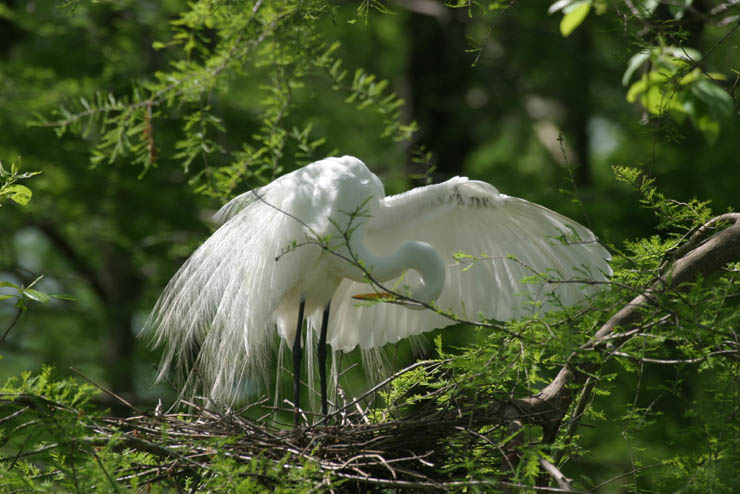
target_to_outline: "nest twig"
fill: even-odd
[[[437,397],[447,390],[437,389],[425,395],[412,411],[400,411],[401,404],[388,410],[387,417],[404,415],[403,419],[394,419],[377,422],[368,421],[369,412],[358,405],[367,394],[332,412],[328,417],[318,419],[316,423],[295,429],[287,428],[271,420],[246,418],[251,410],[217,412],[195,403],[188,403],[191,407],[191,413],[166,413],[140,414],[126,418],[105,418],[95,425],[96,440],[115,438],[118,446],[147,452],[161,458],[161,466],[128,473],[128,477],[136,475],[142,480],[152,481],[166,474],[170,476],[196,469],[207,469],[212,457],[220,455],[242,462],[258,459],[279,463],[286,469],[301,468],[308,460],[336,478],[385,487],[407,487],[445,489],[451,477],[441,472],[446,459],[445,440],[454,435],[465,435],[478,441],[486,441],[484,435],[476,438],[473,430],[480,421],[472,418],[469,412],[453,405],[444,410],[424,405],[424,401],[437,406]],[[423,364],[430,372],[439,366],[438,362],[427,361],[415,364],[392,376],[398,376]],[[249,407],[269,409],[264,400]]]

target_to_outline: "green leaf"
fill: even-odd
[[[698,130],[702,133],[704,137],[710,145],[715,145],[720,129],[720,125],[718,122],[707,115],[702,115],[696,122],[696,126]]]
[[[560,10],[566,9],[567,7],[573,3],[573,0],[558,0],[549,7],[547,13],[551,14]]]
[[[631,85],[628,91],[626,96],[626,100],[630,103],[634,103],[639,95],[644,92],[647,88],[648,81],[647,77],[643,77]]]
[[[50,297],[53,298],[61,300],[77,302],[77,298],[73,296],[64,294],[49,294]]]
[[[42,274],[38,276],[27,286],[27,288],[31,288],[42,279],[43,279],[44,275]]]
[[[641,97],[641,104],[651,113],[657,115],[661,115],[670,110],[685,112],[685,110],[677,99],[675,91],[670,90],[664,85],[651,85],[645,93]]]
[[[28,187],[18,184],[7,186],[3,192],[6,195],[11,199],[17,203],[21,205],[26,205],[30,201],[32,194],[31,190]]]
[[[560,24],[560,30],[563,37],[569,36],[585,19],[589,12],[592,4],[592,0],[587,0],[585,1],[573,4],[564,15]]]
[[[21,292],[27,297],[32,300],[45,304],[50,300],[50,296],[47,294],[34,289],[22,289]]]
[[[693,70],[680,79],[679,84],[684,86],[692,83],[704,77],[704,76],[699,68]]]
[[[627,68],[624,73],[622,79],[622,83],[625,87],[631,78],[634,72],[647,61],[649,60],[650,56],[650,52],[647,50],[642,50],[630,58]]]
[[[708,79],[704,79],[697,82],[691,86],[691,92],[706,105],[710,115],[717,119],[725,119],[731,117],[734,112],[735,105],[731,96],[722,88]]]

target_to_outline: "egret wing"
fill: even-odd
[[[604,281],[611,272],[608,262],[610,256],[591,231],[574,221],[537,204],[501,194],[490,184],[458,177],[444,183],[415,189],[404,194],[388,197],[369,225],[365,240],[368,247],[377,255],[388,255],[407,240],[427,241],[439,252],[447,266],[445,287],[436,304],[440,309],[449,310],[467,320],[492,319],[507,321],[534,312],[577,303],[594,290],[594,282]],[[329,341],[334,349],[348,351],[359,345],[363,348],[373,348],[433,329],[455,324],[452,320],[428,310],[411,310],[400,305],[384,303],[361,307],[351,296],[378,288],[344,279],[333,298]],[[404,293],[406,285],[413,287],[419,283],[419,275],[411,270],[399,279],[382,284],[387,288]]]

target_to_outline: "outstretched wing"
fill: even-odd
[[[536,311],[551,309],[559,304],[570,305],[578,302],[594,290],[593,281],[603,281],[612,272],[608,264],[610,256],[591,231],[574,221],[537,204],[501,194],[490,184],[458,177],[444,183],[415,189],[406,193],[386,198],[383,205],[371,221],[366,234],[366,244],[376,255],[389,255],[405,241],[412,240],[428,242],[439,252],[447,266],[445,287],[437,302],[438,308],[450,310],[467,320],[492,319],[505,321]],[[344,279],[333,298],[328,339],[334,349],[348,351],[359,345],[363,348],[373,348],[430,330],[454,324],[451,320],[427,310],[413,310],[394,304],[378,304],[360,307],[351,295],[373,291],[370,286]],[[416,286],[420,277],[414,272],[407,272],[404,279],[383,283],[386,287],[403,291],[403,285]],[[551,281],[530,281],[539,274]]]

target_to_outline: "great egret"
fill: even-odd
[[[455,322],[430,310],[410,310],[414,305],[381,303],[360,307],[352,296],[372,291],[367,277],[393,287],[402,275],[402,283],[414,287],[409,298],[423,302],[432,302],[463,316],[510,320],[531,309],[526,300],[540,301],[539,309],[547,311],[553,293],[561,304],[575,304],[593,287],[582,283],[522,283],[522,279],[536,273],[554,273],[563,280],[604,280],[611,272],[606,251],[587,228],[540,205],[499,193],[491,184],[460,177],[386,198],[381,181],[357,158],[346,156],[318,161],[283,176],[265,186],[234,198],[216,214],[222,225],[191,256],[166,286],[145,326],[156,346],[165,345],[159,379],[174,365],[190,389],[200,391],[216,402],[233,402],[246,378],[268,369],[271,334],[276,326],[279,336],[293,346],[295,409],[299,408],[298,388],[301,356],[301,328],[306,314],[311,330],[321,327],[318,354],[322,393],[322,410],[326,415],[325,345],[346,352],[358,347],[370,349]],[[483,258],[467,267],[452,259],[458,251]]]

